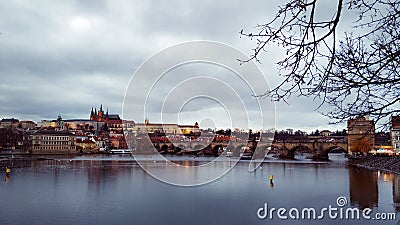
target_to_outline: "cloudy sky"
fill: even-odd
[[[251,30],[256,25],[264,22],[272,16],[277,6],[270,1],[256,0],[231,0],[227,1],[201,0],[170,0],[166,1],[152,0],[115,0],[57,1],[43,0],[39,1],[17,0],[0,2],[0,118],[13,117],[38,121],[42,119],[55,119],[59,113],[66,119],[79,118],[88,118],[91,108],[102,105],[112,113],[122,114],[124,96],[132,76],[138,67],[147,59],[161,50],[180,43],[195,40],[210,40],[225,43],[249,55],[255,43],[239,36],[240,29]],[[328,125],[329,120],[315,111],[317,104],[312,99],[298,98],[289,101],[289,105],[276,103],[276,129],[290,128],[308,130],[327,128],[332,129],[344,129],[344,124],[335,127]],[[227,115],[209,99],[201,99],[197,102],[190,101],[179,109],[184,110],[178,122],[193,124],[197,114],[205,118],[213,115],[217,121],[224,121]],[[206,76],[218,70],[205,67],[188,67],[175,72],[181,79],[170,79],[166,76],[157,91],[152,92],[155,98],[163,98],[169,90],[182,81],[183,74],[194,76]],[[270,85],[277,84],[280,79],[275,77],[276,71],[275,63],[283,55],[278,51],[273,51],[262,55],[262,62],[259,66]],[[242,92],[240,83],[231,78],[229,85],[239,92],[246,103],[254,101],[244,84]],[[158,122],[151,110],[160,110],[160,107],[150,107],[147,115],[151,121]],[[178,89],[174,95],[181,96],[184,103],[186,92],[180,93]],[[130,114],[128,119],[141,120],[143,117]],[[209,86],[206,81],[198,83],[198,88]],[[224,71],[221,76],[229,80],[229,72]],[[223,127],[230,123],[222,123],[215,126]],[[226,92],[220,91],[221,96]]]

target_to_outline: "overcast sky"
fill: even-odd
[[[16,117],[21,120],[55,119],[59,113],[64,119],[88,118],[92,107],[97,107],[101,104],[112,113],[121,114],[125,91],[134,72],[145,60],[161,50],[173,45],[194,40],[210,40],[225,43],[238,49],[249,55],[255,43],[239,36],[240,29],[250,30],[256,25],[264,22],[273,15],[276,8],[272,1],[258,0],[200,1],[176,0],[161,1],[157,0],[134,1],[128,0],[45,1],[16,0],[16,1],[0,1],[0,118]],[[333,130],[345,128],[344,124],[334,127],[328,125],[329,120],[315,111],[317,104],[312,99],[298,98],[289,100],[290,105],[276,103],[276,129],[294,128],[308,131],[326,128]],[[271,86],[278,83],[275,64],[280,58],[280,52],[270,52],[263,55],[260,67]],[[204,115],[205,110],[212,108],[214,103],[202,100],[195,104],[188,104],[182,109],[189,108],[188,112],[196,111],[200,115]],[[164,87],[176,85],[179,79],[164,79]],[[179,119],[183,123],[194,123],[195,118],[187,115]],[[217,111],[207,112],[221,117],[222,122],[227,114]],[[233,80],[231,85],[237,89],[241,87]],[[189,66],[184,73],[191,73]],[[195,76],[207,75],[207,71],[202,73]],[[135,121],[142,117],[132,116]],[[216,126],[227,126],[225,123]]]

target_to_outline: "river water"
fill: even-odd
[[[153,225],[228,224],[233,225],[268,224],[397,224],[400,219],[400,177],[392,174],[348,167],[344,166],[344,160],[339,157],[331,156],[332,161],[318,163],[301,158],[294,161],[280,161],[269,157],[256,172],[249,172],[249,161],[241,161],[224,176],[211,183],[194,187],[180,187],[162,182],[149,175],[128,155],[98,155],[40,161],[28,161],[15,166],[9,176],[0,173],[3,180],[0,184],[0,224],[87,224],[138,224]],[[315,208],[318,215],[322,208],[335,207],[339,209],[356,208],[361,210],[371,208],[370,216],[374,218],[376,213],[396,213],[396,220],[371,220],[340,217],[333,219],[325,212],[323,220],[304,218],[292,219],[286,211],[287,220],[279,219],[276,213],[272,218],[259,219],[265,210],[257,212],[266,205],[268,211],[272,208],[298,209],[301,214],[303,208]],[[175,157],[174,159],[182,163],[195,163],[210,160],[210,158]],[[341,196],[345,198],[347,205],[338,207],[337,200]],[[167,167],[158,167],[165,172],[177,173]],[[270,174],[274,176],[272,184],[269,179]],[[211,174],[216,167],[209,167]]]

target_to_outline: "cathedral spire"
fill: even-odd
[[[95,119],[95,115],[93,109],[93,107],[92,107],[90,115],[90,120],[94,120]]]

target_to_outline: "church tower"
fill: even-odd
[[[90,115],[90,120],[100,122],[108,122],[109,117],[108,108],[106,113],[105,110],[104,112],[102,104],[100,107],[98,111],[97,112],[97,108],[94,108],[92,107]]]
[[[98,120],[99,122],[103,122],[104,120],[104,112],[102,106],[101,104],[100,109],[98,113]]]
[[[96,116],[93,110],[93,107],[92,107],[90,115],[90,120],[92,120],[92,121],[96,120]]]
[[[64,123],[62,120],[62,118],[60,114],[59,114],[56,122],[56,126],[55,130],[58,131],[63,131],[65,130]]]

